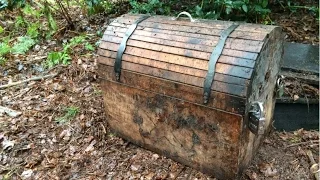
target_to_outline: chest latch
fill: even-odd
[[[265,114],[262,102],[253,102],[251,106],[250,105],[249,116],[249,124],[248,126],[251,132],[255,134],[264,134],[265,128]]]

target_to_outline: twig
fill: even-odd
[[[181,173],[186,169],[185,165],[184,167],[179,170],[181,171],[177,171],[179,172],[171,179],[176,180]]]
[[[297,143],[286,146],[285,148],[294,147],[294,146],[303,145],[310,143],[319,142],[319,140],[312,140],[310,141]]]
[[[8,84],[0,86],[0,89],[2,89],[14,86],[25,83],[25,82],[34,81],[40,80],[48,78],[50,78],[54,77],[58,75],[58,73],[53,73],[55,74],[51,74],[43,76],[38,76],[34,77],[24,80],[16,82],[15,82]]]
[[[319,165],[315,162],[312,152],[309,150],[308,149],[306,153],[311,163],[310,172],[315,175],[316,180],[319,180]]]

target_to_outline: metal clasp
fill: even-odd
[[[253,102],[251,106],[250,105],[249,116],[249,122],[248,120],[249,125],[248,126],[251,132],[257,135],[258,134],[264,134],[265,130],[265,116],[264,112],[263,103],[261,102]]]

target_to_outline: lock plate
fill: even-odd
[[[253,102],[250,107],[249,114],[249,122],[248,120],[249,125],[248,126],[251,132],[257,135],[258,134],[264,134],[265,128],[265,115],[264,111],[263,104],[262,102]]]

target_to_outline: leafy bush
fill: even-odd
[[[23,37],[18,37],[18,41],[16,42],[12,48],[12,53],[15,54],[24,54],[36,43],[35,40],[28,36],[21,36]]]
[[[80,45],[84,47],[87,50],[93,51],[94,49],[94,47],[86,41],[87,36],[76,36],[69,41],[69,43],[65,43],[63,46],[63,50],[59,52],[51,52],[49,53],[46,61],[45,64],[46,67],[51,68],[59,64],[67,65],[70,64],[71,58],[69,54],[70,49]]]
[[[170,12],[170,7],[166,5],[158,0],[148,0],[148,2],[146,3],[141,3],[136,0],[129,0],[129,2],[132,8],[131,12],[134,13],[139,13],[156,14],[169,14]]]
[[[268,0],[213,0],[204,0],[196,2],[196,5],[192,4],[188,7],[182,9],[189,9],[186,11],[190,11],[194,17],[209,19],[214,19],[237,20],[247,20],[252,21],[266,18],[270,12],[270,9],[268,9]],[[158,0],[148,0],[147,3],[136,0],[128,0],[132,8],[131,13],[139,13],[162,14],[176,14],[180,12],[171,12],[171,7],[175,6],[177,2],[173,0],[167,1],[165,3]]]
[[[104,12],[108,12],[107,13],[111,11],[113,7],[113,4],[108,0],[85,0],[85,7],[87,10],[88,15],[91,15]]]
[[[1,42],[0,45],[0,57],[2,57],[11,51],[11,47],[6,43],[8,42]]]
[[[51,52],[49,53],[47,58],[46,65],[49,68],[51,68],[59,64],[67,65],[71,63],[70,62],[71,58],[69,54],[63,51],[61,52]]]
[[[202,5],[197,5],[193,11],[196,16],[201,18],[220,19],[218,18],[229,20],[229,19],[234,20],[251,20],[264,19],[271,11],[267,8],[268,2],[268,0],[250,0],[252,1],[246,0],[216,0],[218,1],[203,0],[201,4]]]
[[[64,124],[68,122],[74,118],[79,112],[79,108],[74,106],[71,106],[65,109],[65,113],[64,116],[56,118],[55,121],[59,124]]]

